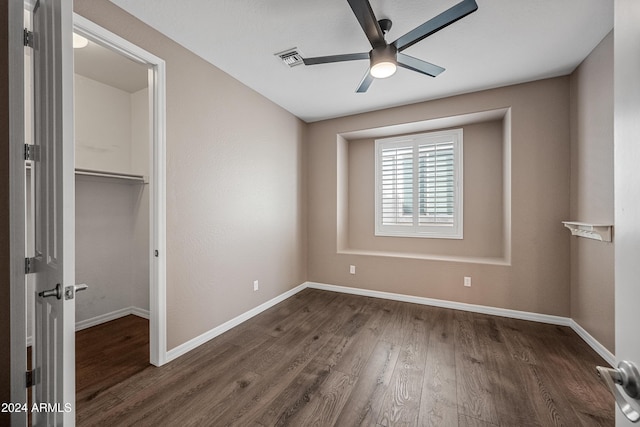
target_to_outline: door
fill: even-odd
[[[34,101],[34,154],[33,170],[35,182],[35,338],[34,405],[32,415],[34,424],[72,426],[75,422],[75,344],[74,269],[74,164],[73,120],[72,0],[37,0],[33,9]]]
[[[618,362],[625,360],[629,361],[640,367],[640,264],[640,162],[640,25],[640,3],[636,0],[616,0],[615,5],[614,40],[614,125],[615,207],[615,299],[616,358]],[[616,413],[616,427],[633,425],[617,408]],[[638,411],[640,407],[640,400],[631,398],[625,394],[624,397],[634,411]]]

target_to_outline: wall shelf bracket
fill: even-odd
[[[606,242],[612,242],[612,231],[613,225],[601,224],[594,224],[581,222],[563,221],[564,226],[570,230],[572,235]]]

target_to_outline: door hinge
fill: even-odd
[[[25,382],[26,388],[34,387],[32,386],[36,385],[39,381],[39,369],[33,369],[35,370],[30,370],[26,371],[25,380]]]
[[[31,258],[27,257],[26,259],[25,257],[25,274],[28,274],[35,273],[35,258]]]
[[[37,161],[38,159],[38,147],[35,145],[28,144],[24,144],[24,160]]]
[[[32,31],[30,31],[26,28],[24,28],[23,33],[24,46],[33,48],[34,42],[33,44],[33,40],[34,36]]]

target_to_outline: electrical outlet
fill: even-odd
[[[467,287],[471,287],[471,277],[464,277],[464,286]]]
[[[356,266],[354,265],[350,265],[350,269],[349,270],[350,274],[355,275],[356,273]]]
[[[258,291],[259,289],[259,282],[258,280],[254,280],[253,285],[253,289],[254,291]]]

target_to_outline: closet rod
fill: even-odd
[[[111,178],[120,179],[134,181],[147,184],[146,176],[141,175],[127,174],[123,173],[113,172],[109,172],[86,169],[82,169],[76,168],[75,171],[76,175]]]

